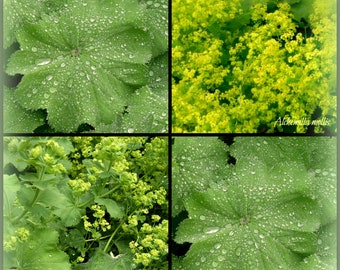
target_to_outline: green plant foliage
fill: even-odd
[[[58,2],[50,12],[44,12],[44,5],[43,1],[37,3],[42,10],[34,21],[27,20],[24,15],[13,33],[20,46],[19,50],[10,55],[6,70],[9,75],[24,75],[17,87],[11,90],[16,101],[22,108],[35,111],[41,109],[46,110],[48,123],[53,130],[61,132],[75,132],[83,123],[95,128],[103,125],[111,125],[111,132],[125,132],[141,119],[134,118],[141,115],[147,118],[151,114],[157,115],[144,126],[143,132],[163,132],[167,127],[165,114],[167,114],[167,83],[163,81],[164,87],[155,90],[150,75],[154,72],[152,67],[161,61],[159,56],[167,52],[167,3],[161,0],[150,3],[117,0],[89,1],[68,0]],[[6,17],[16,17],[9,11],[14,10],[19,14],[23,13],[24,7],[16,9],[10,0]],[[157,78],[164,78],[168,71],[164,67]],[[133,100],[138,99],[140,92],[146,96],[137,103]],[[157,102],[150,103],[148,99],[157,99]],[[12,128],[6,131],[12,133]],[[13,1],[25,3],[27,1]],[[129,119],[123,121],[124,116]]]
[[[46,116],[43,111],[30,111],[23,108],[17,103],[15,93],[8,88],[4,88],[3,96],[6,101],[3,105],[4,114],[3,119],[4,117],[4,130],[13,132],[14,133],[21,133],[19,132],[28,133],[33,131],[36,127],[44,124]],[[26,123],[23,127],[22,123]]]
[[[4,186],[3,210],[4,216],[4,269],[143,269],[167,269],[168,237],[168,220],[167,179],[168,167],[167,142],[166,138],[118,137],[68,137],[42,138],[38,137],[26,138],[5,137]]]
[[[336,151],[336,143],[335,138],[318,137],[308,138],[301,137],[263,138],[236,137],[229,150],[219,148],[220,162],[225,162],[225,154],[229,155],[235,160],[224,165],[226,172],[217,177],[212,176],[208,178],[197,175],[195,181],[188,181],[182,185],[174,185],[172,194],[181,193],[187,183],[192,191],[182,198],[183,210],[188,211],[188,217],[183,220],[174,231],[174,239],[177,244],[191,243],[190,249],[182,256],[174,259],[174,269],[336,269],[336,162],[334,158]],[[198,142],[203,145],[205,139],[198,140],[195,148],[192,138],[175,138],[173,151],[187,158],[199,155],[203,152]],[[174,181],[183,181],[186,171],[196,167],[196,163],[188,161],[184,164],[181,172],[174,174]],[[213,165],[202,163],[200,170],[209,172]],[[215,138],[208,138],[211,145],[214,139],[217,146],[222,143]],[[178,214],[175,204],[174,216]],[[205,189],[200,183],[205,182]]]
[[[175,217],[179,212],[183,210],[184,205],[183,203],[192,191],[202,191],[207,189],[213,181],[219,182],[227,176],[225,168],[228,157],[225,146],[222,141],[218,141],[214,138],[208,138],[194,137],[186,138],[176,137],[173,149],[174,152],[172,165],[173,185],[172,201],[173,209],[172,213]],[[200,169],[204,167],[204,170]]]
[[[336,132],[336,0],[316,1],[237,0],[233,1],[181,1],[177,0],[173,2],[172,29],[173,44],[172,53],[172,70],[173,132],[271,133],[276,132],[303,133],[307,132],[312,133]]]

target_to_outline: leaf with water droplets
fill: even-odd
[[[235,269],[236,264],[239,269],[273,269],[280,265],[285,269],[293,269],[299,262],[300,254],[313,254],[316,250],[316,236],[315,231],[319,228],[320,222],[317,214],[310,216],[308,212],[317,209],[316,202],[300,194],[291,195],[289,191],[280,191],[274,186],[264,186],[260,189],[252,186],[235,183],[227,186],[227,191],[211,189],[205,192],[195,192],[186,203],[186,208],[189,212],[189,219],[184,220],[180,225],[176,234],[175,240],[179,243],[189,242],[193,244],[183,260],[186,269],[194,269],[196,263],[203,256],[208,259],[199,263],[203,269]],[[289,216],[290,212],[294,212],[294,216]],[[203,220],[201,215],[206,216]]]
[[[226,167],[228,157],[226,144],[216,138],[211,137],[211,138],[206,137],[203,141],[201,137],[175,137],[175,142],[173,148],[173,161],[172,165],[173,181],[173,209],[172,213],[175,217],[184,207],[183,203],[191,192],[195,190],[204,190],[215,181],[217,182],[223,179],[227,176]]]
[[[88,124],[95,128],[100,125],[112,124],[123,115],[126,107],[136,96],[135,90],[149,83],[149,65],[152,55],[151,28],[146,28],[142,23],[146,10],[144,6],[136,1],[103,1],[99,2],[90,0],[84,1],[74,0],[71,5],[65,5],[59,10],[46,16],[37,23],[27,23],[18,31],[17,38],[20,44],[20,50],[11,55],[6,71],[9,75],[20,74],[24,75],[16,91],[16,97],[19,104],[26,109],[34,110],[46,109],[48,114],[48,123],[55,131],[66,132],[76,131],[81,124]],[[151,132],[144,128],[142,132]],[[27,94],[32,96],[27,100]],[[122,132],[121,128],[115,132]]]
[[[37,229],[32,229],[29,237],[28,242],[19,242],[16,252],[5,252],[4,256],[5,258],[5,269],[21,269],[30,270],[43,269],[58,270],[63,269],[68,270],[72,268],[68,260],[68,256],[63,251],[59,250],[57,246],[58,242],[58,233],[52,229],[43,229],[35,228]]]
[[[33,1],[11,0],[5,0],[4,3],[4,21],[3,25],[4,33],[4,41],[3,45],[5,49],[9,47],[16,41],[16,34],[19,29],[27,23],[37,22],[44,14],[48,14],[52,10],[60,7],[67,0],[61,0],[57,1],[53,0],[39,0]]]
[[[44,124],[46,116],[44,112],[40,111],[33,111],[27,110],[23,108],[17,103],[15,89],[10,89],[4,88],[4,100],[5,100],[3,108],[3,114],[4,112],[3,119],[4,126],[3,128],[5,133],[21,133],[19,132],[27,133],[31,133],[38,127]],[[28,94],[27,99],[28,99],[32,96]]]
[[[145,27],[150,30],[150,34],[152,39],[152,47],[153,55],[156,56],[161,54],[167,51],[168,45],[168,1],[164,0],[154,0],[150,1],[146,1],[147,8],[144,20]]]
[[[173,161],[173,198],[177,197],[188,184],[190,189],[179,201],[189,213],[189,217],[182,222],[177,229],[175,239],[177,243],[192,243],[190,249],[179,262],[180,266],[175,269],[313,269],[321,269],[325,265],[334,265],[335,255],[335,246],[328,241],[332,237],[334,243],[336,229],[328,225],[336,220],[336,159],[336,142],[335,138],[320,137],[316,138],[264,138],[236,137],[230,149],[230,153],[234,160],[230,165],[223,164],[229,171],[223,175],[216,175],[222,179],[218,182],[214,176],[198,175],[191,184],[186,177],[194,164],[182,163],[182,170],[176,168],[180,160]],[[185,148],[189,149],[189,138],[175,138],[173,149],[173,158],[178,152],[176,144],[186,142]],[[196,143],[196,149],[210,143],[211,138],[201,138]],[[215,165],[203,162],[199,169],[204,172],[208,171]],[[182,160],[190,159],[193,152],[199,151],[182,151]],[[225,149],[220,149],[215,156],[222,156],[216,163],[224,161]],[[325,231],[328,237],[327,244],[323,244]],[[195,182],[198,186],[203,183],[202,189],[195,189]],[[175,201],[173,202],[173,212],[177,212]]]

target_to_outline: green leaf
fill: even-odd
[[[27,23],[34,22],[38,21],[45,12],[46,14],[53,5],[49,5],[53,2],[49,0],[39,0],[32,2],[28,1],[6,0],[4,3],[4,19],[3,23],[4,37],[4,41],[3,45],[5,49],[9,47],[16,41],[16,33],[21,27]],[[63,1],[54,1],[54,5],[55,3],[62,4]]]
[[[153,1],[146,1],[147,6],[147,10],[145,16],[145,25],[149,28],[152,41],[152,46],[153,56],[157,56],[167,51],[168,47],[168,1],[164,0],[155,0]]]
[[[142,132],[147,128],[150,132],[154,132],[165,133],[168,129],[168,105],[167,96],[157,94],[152,91],[147,87],[142,88],[137,90],[134,97],[131,98],[128,103],[127,114],[124,118],[123,123],[123,130],[125,130],[129,133],[136,132]]]
[[[66,269],[71,269],[70,265],[68,261],[68,256],[57,248],[58,240],[58,235],[56,231],[49,229],[37,229],[31,232],[28,243],[19,243],[17,248],[16,253],[5,253],[4,257],[5,261],[6,269],[23,269],[27,270],[46,269],[55,270]],[[13,256],[15,256],[15,260],[13,260]]]
[[[133,262],[132,261],[132,255],[122,254],[122,255],[115,258],[109,255],[98,249],[97,250],[94,256],[90,259],[88,263],[84,264],[76,265],[75,270],[88,269],[92,269],[113,270],[111,269],[120,270],[131,270]]]
[[[177,215],[183,208],[183,202],[193,190],[205,190],[211,183],[220,181],[227,176],[226,168],[228,157],[226,145],[221,141],[216,138],[212,138],[208,137],[204,138],[204,144],[201,137],[175,137],[175,142],[173,148],[173,159],[172,163],[173,185],[174,186],[172,195],[173,203],[173,216]]]
[[[125,215],[124,210],[122,206],[113,200],[111,199],[98,198],[97,196],[94,201],[99,204],[105,206],[107,210],[111,217],[112,218],[120,219],[121,218]]]
[[[319,228],[320,222],[316,212],[316,202],[311,199],[299,195],[293,196],[287,196],[287,192],[279,185],[265,186],[257,188],[248,185],[232,184],[227,187],[225,191],[210,189],[206,192],[196,193],[188,199],[187,206],[190,217],[181,223],[176,234],[175,240],[180,243],[189,242],[194,243],[183,260],[184,269],[197,269],[198,266],[205,269],[235,269],[236,265],[238,269],[274,269],[278,268],[287,269],[295,269],[301,254],[313,254],[316,250],[316,236],[314,232]]]
[[[78,208],[76,204],[75,200],[72,195],[72,191],[67,188],[63,191],[64,196],[61,196],[61,201],[56,205],[60,206],[59,205],[60,202],[61,207],[54,210],[53,213],[59,217],[60,217],[63,222],[66,226],[74,226],[78,224],[81,219],[81,216],[85,214],[85,209]]]
[[[99,132],[111,132],[115,130],[121,130],[128,133],[137,132],[144,132],[145,130],[156,133],[165,133],[168,129],[168,73],[167,69],[168,63],[168,54],[164,54],[157,57],[151,61],[148,75],[149,81],[148,85],[137,90],[128,102],[125,114],[118,118],[117,118],[115,122],[109,125],[99,125],[96,130]]]
[[[46,16],[38,23],[25,25],[18,35],[20,50],[11,56],[7,69],[8,74],[25,74],[16,91],[17,102],[25,108],[33,110],[46,109],[48,113],[48,123],[57,131],[67,132],[76,131],[80,125],[85,123],[95,127],[99,124],[109,124],[115,121],[123,112],[128,100],[135,95],[133,90],[147,83],[148,63],[151,57],[151,44],[149,34],[140,29],[138,23],[144,11],[143,7],[136,1],[92,1],[73,1],[59,12]]]
[[[20,189],[20,185],[19,180],[16,175],[12,175],[8,176],[9,175],[4,175],[3,178],[3,212],[4,218],[11,219],[16,216],[20,213],[19,209],[15,207],[13,207],[15,199],[17,198],[17,193]]]
[[[45,123],[46,116],[43,111],[33,111],[27,110],[23,108],[17,103],[16,98],[16,93],[14,89],[4,88],[4,92],[3,121],[4,125],[3,128],[5,133],[31,133],[38,127]]]

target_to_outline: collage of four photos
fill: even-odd
[[[337,270],[337,0],[182,0],[4,0],[2,7],[3,22],[2,161],[2,270],[138,270]]]

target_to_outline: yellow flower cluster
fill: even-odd
[[[336,28],[335,0],[327,1],[316,1],[312,3],[314,12],[307,19],[311,28],[303,30],[288,2],[279,2],[275,8],[271,6],[270,10],[264,2],[252,6],[245,1],[178,1],[173,1],[173,48],[172,52],[173,66],[172,90],[173,110],[173,132],[226,132],[230,133],[247,132],[275,131],[275,121],[280,117],[289,117],[293,119],[311,119],[317,108],[322,111],[321,117],[328,117],[335,126],[336,112]],[[307,126],[296,126],[296,132],[305,132]]]
[[[151,264],[155,264],[155,261],[162,261],[168,252],[168,246],[167,242],[168,234],[168,220],[164,220],[159,225],[153,226],[147,223],[144,223],[139,231],[139,237],[137,241],[131,241],[129,244],[130,249],[135,256],[133,261],[137,264],[142,264],[145,268]]]
[[[57,142],[53,140],[49,140],[46,142],[42,142],[36,145],[29,150],[28,157],[28,162],[32,164],[33,166],[41,168],[44,167],[47,173],[56,174],[65,173],[66,169],[64,165],[59,162],[67,157],[66,156],[64,148],[57,143]]]
[[[7,251],[11,250],[15,250],[17,242],[21,242],[21,243],[25,242],[29,239],[30,233],[30,232],[27,228],[21,227],[20,227],[15,231],[15,235],[11,235],[4,239],[4,243],[3,245],[5,250]]]
[[[87,215],[83,216],[82,217],[84,225],[85,230],[91,232],[93,239],[98,239],[102,236],[101,232],[106,232],[106,231],[111,229],[111,225],[110,224],[104,217],[106,212],[105,211],[101,205],[96,204],[91,206],[91,210],[93,211],[92,216],[96,219],[92,223],[89,221],[89,217]]]

